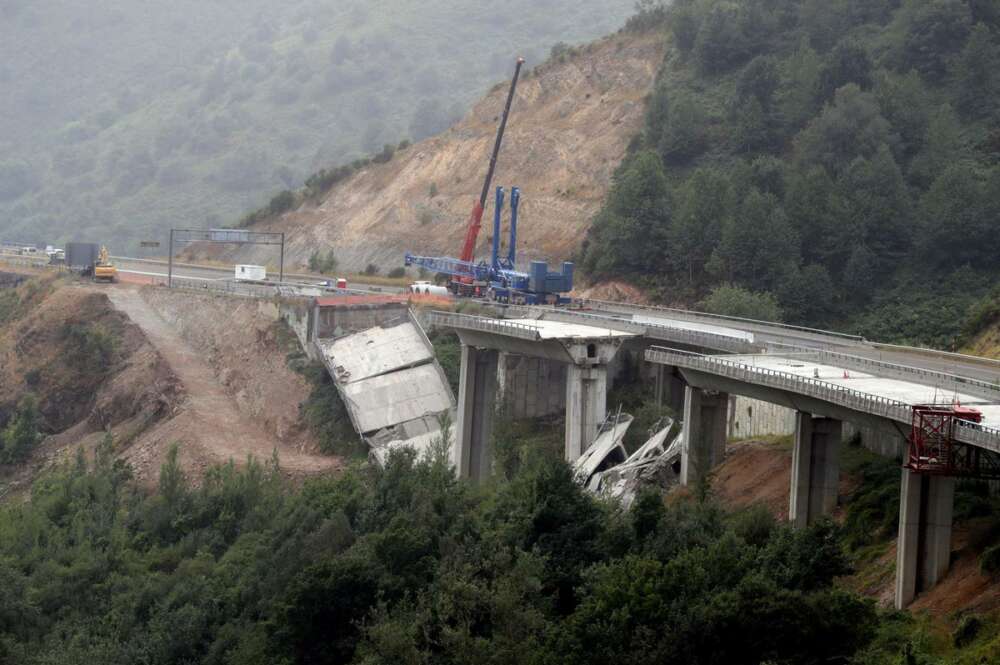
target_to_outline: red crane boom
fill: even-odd
[[[492,179],[495,171],[497,160],[520,72],[524,59],[518,58],[498,130],[488,170],[479,199],[475,204],[471,213],[463,247],[460,257],[462,261],[471,262],[474,258],[475,247],[481,227],[482,218]]]

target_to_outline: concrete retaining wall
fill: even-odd
[[[742,396],[736,395],[731,397],[728,434],[731,439],[741,439],[753,437],[792,435],[795,431],[795,411],[778,405]]]

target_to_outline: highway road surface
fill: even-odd
[[[233,279],[233,269],[180,262],[173,263],[173,273],[175,277],[199,281],[225,281]],[[167,279],[168,265],[167,261],[124,257],[111,257],[120,272],[149,277]],[[316,285],[326,279],[335,284],[336,276],[309,275],[285,272],[284,278],[286,283]],[[377,285],[349,281],[348,288],[386,293],[400,293],[404,290],[400,287]],[[272,273],[269,277],[274,278],[278,276]]]

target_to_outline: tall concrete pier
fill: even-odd
[[[948,571],[950,562],[951,542],[955,478],[918,474],[904,468],[902,472],[901,498],[897,547],[897,580],[895,592],[895,607],[902,610],[914,599],[917,593],[932,588]]]
[[[729,397],[726,393],[708,391],[686,386],[684,396],[680,483],[685,486],[698,483],[716,466],[724,460],[727,435]]]
[[[804,527],[822,516],[831,514],[837,505],[839,478],[839,447],[842,436],[842,421],[830,418],[814,417],[810,414],[798,411],[796,415],[796,427],[792,460],[789,512],[789,520],[795,527]]]

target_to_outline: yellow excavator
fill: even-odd
[[[113,282],[117,282],[117,269],[110,259],[109,253],[106,247],[102,246],[93,270],[93,278],[95,282],[100,281]]]

